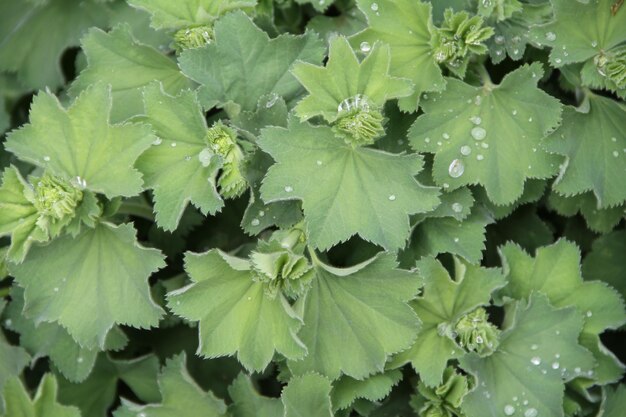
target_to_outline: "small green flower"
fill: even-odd
[[[494,352],[499,343],[498,339],[500,331],[492,324],[488,320],[486,311],[482,308],[478,308],[460,319],[456,325],[455,330],[460,345],[468,351],[472,351],[477,353],[481,356],[487,356]]]
[[[463,417],[464,415],[460,409],[463,399],[469,391],[469,382],[466,376],[458,374],[453,367],[447,367],[443,375],[443,383],[436,387],[428,387],[421,380],[418,386],[418,392],[427,400],[423,407],[419,410],[420,415],[426,417]]]
[[[381,112],[370,104],[369,100],[364,96],[359,95],[345,100],[339,106],[337,118],[333,124],[333,130],[336,135],[354,146],[364,146],[372,144],[385,133],[383,124],[384,118]]]
[[[626,88],[626,45],[607,52],[602,52],[594,57],[594,63],[596,66],[598,73],[615,84],[618,89]]]
[[[466,12],[462,12],[454,13],[452,9],[446,9],[444,13],[444,21],[441,27],[435,29],[431,39],[431,44],[436,62],[444,64],[452,71],[456,74],[461,76],[464,74],[470,55],[473,54],[481,55],[486,53],[488,49],[483,43],[494,34],[494,30],[490,27],[482,27],[483,23],[483,18],[479,16],[471,16]]]
[[[47,217],[55,221],[70,219],[75,216],[75,211],[82,199],[83,194],[81,190],[72,186],[70,183],[48,174],[44,174],[37,182],[34,188],[35,192],[35,198],[34,203],[35,207],[41,216]]]
[[[213,27],[205,25],[196,27],[181,29],[176,32],[174,36],[175,47],[178,52],[181,52],[187,49],[192,49],[201,47],[210,43],[213,41],[214,36]]]
[[[217,182],[220,188],[220,194],[225,198],[234,198],[241,195],[247,189],[248,185],[244,175],[243,165],[245,157],[242,150],[236,141],[236,134],[234,130],[224,125],[222,122],[218,121],[207,131],[207,141],[210,148],[215,154],[220,156],[223,162],[222,171]]]

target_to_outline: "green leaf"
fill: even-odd
[[[177,416],[200,417],[216,417],[223,416],[227,410],[223,401],[218,399],[210,392],[203,391],[195,382],[189,374],[186,367],[186,357],[184,352],[168,360],[158,377],[158,381],[162,399],[160,404],[137,405],[127,400],[122,400],[122,406],[113,413],[114,417],[134,417],[139,415],[149,417],[166,417]]]
[[[323,47],[318,37],[313,32],[300,36],[284,34],[272,39],[254,24],[248,16],[240,12],[235,12],[221,18],[215,25],[215,42],[205,47],[185,51],[179,58],[180,66],[185,74],[200,84],[199,99],[206,109],[216,106],[225,107],[231,117],[237,116],[240,111],[254,111],[261,96],[272,93],[282,96],[286,102],[292,102],[301,92],[301,88],[289,71],[295,61],[320,62],[323,54]]]
[[[612,53],[618,51],[626,38],[626,13],[618,9],[616,13],[612,12],[614,4],[620,4],[614,0],[601,0],[589,2],[578,2],[574,7],[570,0],[552,0],[556,19],[550,23],[531,29],[531,37],[538,43],[552,48],[549,59],[551,65],[558,68],[568,64],[587,61],[582,73],[584,82],[598,88],[598,83],[611,90],[616,91],[622,96],[626,96],[626,89],[624,85],[616,85],[615,81],[606,71],[603,64],[614,59]],[[626,68],[622,61],[622,82]],[[593,73],[594,77],[590,79],[589,75]]]
[[[569,107],[565,108],[562,126],[545,139],[545,148],[549,151],[566,156],[566,161],[553,187],[558,193],[568,196],[579,194],[591,190],[598,200],[598,208],[607,208],[626,201],[626,181],[623,174],[626,169],[626,137],[624,133],[626,126],[626,105],[614,100],[593,94],[588,94],[589,106],[588,112]]]
[[[111,122],[119,122],[127,119],[132,116],[143,113],[142,88],[152,82],[160,81],[168,94],[176,95],[179,91],[190,86],[190,82],[180,71],[175,62],[155,49],[136,40],[131,33],[129,26],[124,24],[116,27],[108,33],[94,27],[82,40],[82,46],[87,58],[88,64],[87,68],[81,72],[70,88],[71,95],[77,95],[94,83],[103,82],[111,85],[112,97],[113,102],[111,116]]]
[[[292,378],[289,383],[284,389],[281,396],[285,408],[284,417],[333,417],[332,407],[330,399],[331,385],[330,380],[320,375],[311,373]]]
[[[607,233],[613,230],[625,215],[625,204],[601,209],[599,208],[597,199],[593,192],[587,192],[569,197],[563,196],[552,190],[546,201],[549,208],[555,211],[560,215],[569,217],[574,216],[578,213],[582,215],[588,228],[593,231],[599,233]]]
[[[396,355],[392,361],[392,366],[397,367],[409,362],[419,374],[422,381],[430,387],[440,384],[448,361],[462,356],[464,351],[451,336],[458,321],[465,315],[478,307],[488,305],[493,291],[505,285],[504,278],[499,270],[494,268],[484,268],[456,261],[455,276],[453,280],[441,263],[433,258],[424,258],[416,263],[420,275],[424,277],[425,283],[422,295],[410,304],[422,322],[422,326],[412,347]]]
[[[140,118],[151,125],[158,139],[138,160],[137,167],[145,176],[146,186],[154,190],[156,221],[163,229],[171,231],[176,228],[189,201],[204,214],[213,214],[224,206],[215,186],[215,178],[220,164],[218,158],[209,147],[207,136],[207,124],[194,92],[186,91],[174,98],[163,92],[160,84],[152,84],[144,89],[145,117]]]
[[[399,106],[403,111],[412,112],[417,110],[420,96],[423,92],[440,91],[444,89],[446,84],[440,68],[433,58],[431,43],[431,36],[435,29],[432,23],[431,12],[431,3],[411,0],[358,0],[359,7],[367,16],[369,27],[363,31],[351,37],[351,44],[356,48],[367,49],[367,44],[372,45],[377,41],[381,41],[389,45],[391,56],[391,64],[390,71],[391,75],[411,80],[416,87],[412,95],[400,99]]]
[[[158,250],[142,248],[137,242],[134,228],[128,224],[116,226],[106,223],[99,223],[95,229],[84,229],[76,238],[66,235],[46,245],[32,248],[22,264],[12,265],[10,269],[18,284],[25,289],[25,303],[24,314],[38,322],[56,322],[65,327],[71,336],[83,347],[92,348],[96,346],[104,347],[106,335],[115,323],[134,327],[145,328],[156,325],[163,312],[151,299],[147,279],[151,273],[164,266],[163,257]]]
[[[337,37],[330,41],[329,59],[325,67],[316,66],[311,63],[297,63],[294,67],[292,73],[307,90],[309,94],[296,105],[295,112],[303,121],[319,115],[329,122],[336,121],[339,112],[338,107],[344,100],[353,98],[359,95],[365,97],[368,103],[380,108],[390,99],[408,96],[412,91],[412,84],[407,80],[389,76],[390,62],[390,46],[380,43],[374,44],[370,52],[362,62],[358,60],[347,39],[343,37]]]
[[[435,153],[433,175],[437,184],[453,190],[465,185],[480,184],[484,186],[489,199],[497,205],[510,204],[522,195],[526,178],[548,178],[556,172],[558,158],[550,155],[540,148],[540,142],[560,121],[561,105],[558,101],[535,86],[544,73],[539,63],[520,67],[506,76],[498,86],[487,82],[483,87],[474,87],[456,79],[449,79],[447,89],[442,94],[433,94],[421,103],[425,113],[416,120],[409,133],[409,139],[414,149],[423,152]]]
[[[624,255],[626,252],[626,231],[623,230],[610,233],[595,240],[591,251],[585,258],[582,267],[582,273],[586,280],[600,280],[606,282],[619,291],[623,299],[626,298],[626,279],[624,279],[624,271],[626,271],[626,258]]]
[[[71,46],[77,46],[83,33],[92,26],[105,26],[107,22],[107,8],[90,1],[78,6],[74,0],[51,0],[35,6],[24,0],[4,1],[0,4],[0,71],[17,72],[20,80],[31,89],[49,88],[56,89],[65,82],[61,67],[61,56],[65,49]]]
[[[586,372],[593,367],[593,358],[590,353],[579,345],[577,339],[583,325],[582,316],[578,314],[574,308],[557,309],[551,306],[546,297],[539,294],[532,295],[527,304],[519,303],[508,313],[514,316],[505,320],[511,323],[511,327],[501,334],[499,347],[495,353],[482,359],[473,353],[460,358],[460,365],[466,371],[474,375],[476,379],[476,388],[467,395],[462,405],[462,409],[468,417],[500,417],[504,415],[530,415],[560,417],[564,416],[563,409],[564,380],[570,380],[578,373]]]
[[[40,383],[34,398],[31,400],[26,389],[18,378],[14,378],[8,381],[4,389],[4,398],[6,405],[6,417],[80,417],[82,413],[75,407],[62,405],[57,402],[57,395],[58,385],[55,377],[51,374],[45,374]]]
[[[4,236],[11,235],[11,244],[7,253],[7,259],[17,262],[21,262],[34,242],[43,242],[48,240],[48,233],[37,224],[39,213],[31,200],[26,197],[33,190],[13,165],[4,169],[2,186],[0,188],[0,235]]]
[[[15,285],[10,292],[12,301],[7,309],[7,316],[11,324],[8,328],[20,334],[20,344],[30,352],[36,359],[47,355],[64,377],[73,382],[80,382],[86,379],[93,368],[99,349],[82,348],[61,325],[54,323],[48,323],[44,322],[36,323],[23,315],[24,299],[24,290]],[[124,347],[128,340],[125,335],[118,327],[113,327],[107,336],[105,346],[106,350],[118,350]]]
[[[248,261],[230,256],[218,250],[212,250],[202,254],[187,253],[185,260],[185,268],[193,283],[168,295],[168,307],[176,314],[189,320],[198,321],[200,343],[197,354],[211,358],[235,354],[244,367],[249,370],[262,371],[268,365],[276,351],[289,358],[298,359],[306,353],[306,349],[296,334],[301,325],[301,320],[283,296],[279,294],[273,299],[266,295],[263,283],[253,281],[253,272]]]
[[[600,341],[595,337],[607,329],[614,329],[626,323],[626,312],[623,300],[616,291],[601,281],[583,281],[580,270],[580,251],[576,245],[565,240],[559,240],[555,244],[537,249],[534,259],[515,244],[508,244],[500,248],[501,257],[509,283],[501,292],[501,296],[527,300],[533,292],[541,292],[547,296],[551,304],[558,308],[565,307],[575,307],[585,320],[580,343],[587,347],[586,339],[590,340],[589,350],[599,350],[595,345]],[[596,358],[599,362],[612,361],[613,372],[606,372],[594,376],[603,384],[614,381],[605,379],[621,375],[622,366],[613,356],[596,352],[600,355]]]
[[[0,393],[2,390],[6,381],[21,374],[22,370],[30,363],[30,357],[26,350],[19,346],[15,346],[8,343],[5,338],[4,334],[0,329]],[[0,300],[0,314],[6,305],[6,300]],[[4,324],[6,328],[11,328],[11,319],[6,319]],[[0,413],[2,410],[2,403],[0,400]]]
[[[130,123],[114,125],[109,124],[109,116],[111,108],[111,93],[110,88],[100,83],[86,89],[66,111],[55,96],[49,93],[40,93],[34,98],[30,114],[30,123],[10,133],[5,147],[21,159],[46,169],[58,176],[76,183],[79,188],[105,194],[109,198],[117,196],[132,196],[142,191],[142,176],[133,166],[137,158],[155,139],[147,125]]]
[[[152,16],[152,25],[156,28],[178,29],[203,25],[208,24],[215,20],[217,17],[230,11],[246,7],[255,7],[257,0],[242,0],[238,1],[226,0],[178,0],[174,2],[167,0],[130,0],[129,3],[133,6],[141,8],[148,11]]]
[[[482,253],[485,249],[486,235],[486,226],[493,222],[489,215],[483,210],[477,207],[469,217],[461,221],[451,217],[430,217],[430,214],[416,225],[412,233],[410,245],[402,253],[403,264],[411,260],[417,260],[424,256],[430,255],[435,256],[441,253],[450,253],[460,256],[471,263],[478,264],[482,258]]]
[[[231,386],[228,388],[228,392],[233,401],[233,403],[229,410],[234,417],[275,417],[284,415],[283,406],[279,399],[266,397],[259,394],[253,385],[251,379],[244,374],[240,374],[233,382]]]
[[[548,182],[544,180],[536,180],[530,179],[524,185],[524,193],[514,203],[507,205],[497,205],[492,203],[489,199],[483,187],[475,187],[473,190],[473,194],[476,198],[490,213],[494,219],[499,220],[503,219],[509,216],[520,206],[540,200],[544,193]]]
[[[157,375],[159,367],[159,361],[154,355],[141,357],[130,360],[112,360],[102,353],[97,359],[93,370],[87,379],[79,383],[72,383],[59,376],[59,398],[62,403],[76,406],[80,409],[83,416],[96,417],[109,417],[108,409],[112,406],[117,397],[117,388],[119,381],[125,384],[144,402],[157,402],[161,398],[157,384]]]
[[[368,148],[350,146],[335,136],[331,128],[324,126],[314,127],[306,122],[300,123],[292,118],[287,128],[270,127],[264,130],[259,142],[260,147],[277,161],[269,170],[261,188],[261,196],[265,202],[288,200],[302,200],[309,243],[324,250],[357,234],[366,240],[390,250],[404,246],[410,230],[408,215],[432,210],[439,203],[437,189],[420,185],[414,177],[422,168],[422,159],[417,155],[392,154]]]
[[[365,399],[374,402],[383,400],[391,391],[394,386],[397,385],[402,378],[402,373],[398,370],[391,370],[383,373],[373,375],[363,380],[358,380],[347,376],[343,376],[333,384],[333,390],[331,394],[332,402],[334,410],[345,409],[352,405],[358,399]]]
[[[414,341],[420,322],[406,302],[416,295],[422,280],[414,273],[398,269],[393,255],[382,253],[365,262],[346,269],[337,269],[315,261],[316,276],[306,297],[297,301],[296,310],[302,309],[304,324],[299,336],[308,348],[308,355],[300,360],[287,362],[295,375],[313,371],[324,375],[334,380],[342,373],[356,379],[362,379],[372,374],[383,371],[386,360],[392,354],[407,348]]]
[[[603,402],[601,411],[601,415],[605,417],[620,417],[626,407],[626,386],[622,384],[613,387],[606,387],[604,393],[603,397]]]

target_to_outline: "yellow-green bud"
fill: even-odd
[[[334,123],[332,128],[336,136],[342,138],[345,142],[354,146],[364,146],[372,144],[377,139],[384,135],[385,131],[383,126],[384,118],[381,112],[371,104],[365,96],[358,95],[342,101],[338,108],[338,116]]]
[[[482,308],[478,308],[460,319],[456,325],[455,330],[458,337],[459,344],[468,351],[472,351],[477,353],[481,356],[487,356],[494,352],[499,343],[499,335],[500,331],[492,324],[488,320],[486,311]]]
[[[214,34],[212,26],[208,26],[201,26],[190,28],[181,29],[175,33],[174,38],[176,50],[181,52],[187,49],[199,48],[212,42]]]
[[[594,63],[599,74],[611,81],[619,89],[626,88],[626,47],[619,47],[612,51],[606,52],[602,52],[594,57]]]
[[[213,152],[221,157],[223,162],[222,171],[218,180],[218,184],[220,188],[220,194],[225,198],[234,198],[241,195],[247,189],[248,185],[243,172],[244,155],[236,140],[236,134],[234,130],[224,125],[222,122],[218,121],[207,131],[206,138],[208,145]]]
[[[295,253],[288,249],[284,249],[267,253],[253,252],[250,258],[255,273],[254,280],[265,284],[265,295],[273,299],[282,291],[287,296],[291,298],[296,298],[304,294],[310,285],[313,275],[312,269],[306,257]]]
[[[81,201],[83,194],[81,190],[72,186],[70,183],[50,175],[46,174],[39,179],[35,186],[35,200],[34,205],[40,215],[50,218],[54,221],[70,219],[74,216],[76,208]]]
[[[430,387],[421,382],[418,385],[418,392],[427,400],[420,412],[420,416],[437,417],[455,417],[464,415],[460,409],[463,399],[468,393],[470,389],[468,380],[466,376],[458,374],[453,367],[447,367],[444,372],[442,383],[438,386],[434,387]]]

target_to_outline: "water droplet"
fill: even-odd
[[[513,110],[512,113],[513,116],[516,116],[518,112],[517,110]]]
[[[510,416],[514,414],[515,412],[515,407],[507,404],[504,408],[504,414],[508,416]]]
[[[555,61],[556,64],[559,64],[563,61],[559,58],[556,58]]]
[[[470,118],[470,120],[471,122],[476,125],[480,125],[482,121],[481,117],[477,116],[474,116]]]
[[[177,146],[176,142],[172,142],[171,145],[171,147],[176,147]]]
[[[615,137],[611,137],[611,141],[614,142],[618,141],[617,140],[617,138]],[[45,160],[45,157],[44,158]]]
[[[58,287],[54,287],[53,291],[54,289],[54,292],[59,292],[59,288]]]
[[[481,154],[478,154],[476,157],[476,158],[478,161],[482,161],[484,158],[485,157]]]
[[[546,39],[551,42],[555,41],[557,37],[555,33],[551,32],[547,32],[545,35]]]
[[[598,42],[594,40],[594,41],[591,42],[591,46],[594,48],[596,48],[598,46]]]
[[[289,193],[293,191],[293,187],[289,186],[285,186],[284,188],[285,192],[288,192]]]
[[[316,163],[319,167],[320,166],[324,163],[320,160],[317,160]]]
[[[485,149],[489,148],[489,144],[487,143],[483,143],[482,142],[481,147]]]
[[[576,367],[575,369],[574,367],[574,371],[576,374],[580,374],[582,370],[581,369],[580,367]]]
[[[396,196],[392,194],[393,195],[389,195],[388,199],[391,201],[395,201],[396,200]]]
[[[43,159],[45,162],[49,162],[51,158],[48,156],[44,156]]]
[[[532,122],[533,120],[533,118],[531,117],[529,117],[528,122]]]
[[[558,354],[555,354],[555,358],[558,359],[560,358],[560,354],[556,353]]]
[[[552,362],[551,368],[555,370],[559,368],[560,366],[559,362],[554,362],[553,364]]]
[[[443,183],[443,188],[445,189],[449,188],[449,184],[447,183]]]
[[[463,211],[463,207],[461,203],[456,202],[454,203],[453,203],[451,207],[453,211],[457,213],[461,213]]]
[[[481,336],[477,336],[476,340],[478,344],[482,344],[483,342],[483,340]],[[460,238],[456,237],[452,240],[456,243],[458,243]]]
[[[469,146],[465,145],[460,148],[460,153],[465,156],[467,156],[471,154],[471,148]]]
[[[369,100],[366,96],[359,94],[354,96],[346,99],[341,102],[338,106],[338,113],[344,113],[354,109],[359,109],[364,111],[368,111],[370,109]]]
[[[593,314],[592,311],[587,311],[586,314],[587,317],[592,317]]]
[[[257,226],[261,223],[260,222],[259,220],[255,218],[255,219],[252,220],[251,223],[252,226]]]
[[[536,344],[534,344],[530,347],[532,351],[533,349],[533,351],[538,349],[540,347]]]
[[[612,154],[614,157],[618,157],[619,156],[619,152],[617,151],[613,151]]]
[[[77,360],[78,363],[81,363],[85,360],[81,357],[78,357]]]
[[[372,3],[371,6],[371,10],[374,11],[378,11],[379,7],[377,3]]]
[[[151,143],[154,145],[160,145],[162,143],[162,139],[158,138],[157,138]]]
[[[176,301],[176,305],[179,306],[181,304],[180,301]]]
[[[273,92],[271,96],[266,103],[265,107],[268,108],[270,108],[274,106],[277,101],[279,97],[278,94],[274,93]]]
[[[464,164],[461,160],[457,159],[454,159],[450,164],[448,170],[449,175],[453,178],[459,178],[464,172],[464,168],[465,170]]]
[[[371,48],[371,46],[368,42],[364,41],[360,43],[360,49],[363,53],[367,53],[370,52]]]
[[[438,146],[442,146],[442,142],[440,141],[438,141],[437,144]]]
[[[10,327],[12,324],[12,320],[10,319],[6,319],[5,321],[5,325],[6,327]]]
[[[252,300],[252,298],[253,297],[249,296],[247,298],[248,301]]]
[[[504,36],[500,35],[497,35],[494,39],[495,43],[499,45],[500,45],[504,44],[505,40]]]
[[[474,100],[474,104],[478,106],[480,106],[482,102],[482,97],[478,95],[477,95]]]
[[[430,138],[426,137],[424,140],[425,143],[429,143],[430,142]]]
[[[190,161],[191,160],[191,156],[185,156],[184,160],[186,161]]]
[[[519,49],[514,49],[513,52],[514,55],[518,55],[519,53]]]
[[[538,416],[538,412],[537,409],[533,408],[527,408],[524,413],[524,417],[536,417]]]
[[[485,129],[477,126],[477,127],[472,128],[471,132],[471,136],[476,140],[482,140],[486,137],[486,133],[487,133]]]
[[[444,132],[442,135],[443,138],[447,140],[451,138],[450,137],[449,134]]]
[[[541,358],[537,357],[532,357],[530,361],[532,364],[537,366],[541,364]]]
[[[261,210],[262,211],[259,211],[258,215],[260,216],[258,217],[263,217],[265,216],[265,212]]]
[[[203,167],[207,167],[210,165],[212,157],[213,157],[213,153],[209,148],[205,148],[198,154],[198,158],[200,162]]]

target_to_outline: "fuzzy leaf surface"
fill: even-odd
[[[62,405],[57,402],[58,383],[53,375],[48,373],[44,375],[41,381],[33,399],[30,398],[27,390],[18,378],[14,378],[9,381],[4,388],[4,398],[6,405],[6,417],[81,417],[80,411],[75,407]]]

